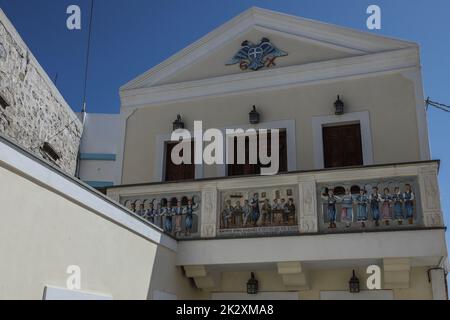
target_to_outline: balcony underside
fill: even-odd
[[[268,237],[240,239],[217,239],[184,241],[178,242],[177,265],[181,266],[196,265],[213,266],[217,265],[224,266],[231,265],[242,266],[248,264],[254,265],[261,263],[261,267],[280,262],[300,261],[304,263],[309,263],[313,266],[331,266],[335,265],[350,266],[356,261],[364,262],[373,261],[385,258],[410,258],[412,266],[423,266],[438,265],[442,257],[446,256],[445,237],[445,231],[442,227],[437,229],[384,232],[350,233],[344,234],[327,234],[280,237]]]

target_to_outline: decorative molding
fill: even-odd
[[[202,214],[201,221],[201,238],[214,238],[216,235],[216,226],[217,222],[216,218],[218,195],[218,191],[214,189],[208,189],[202,191],[202,206],[201,210]]]
[[[384,286],[385,289],[405,289],[410,287],[410,278],[411,262],[410,258],[383,258]]]
[[[309,290],[308,279],[307,274],[302,263],[300,262],[281,262],[277,263],[277,272],[282,276],[283,284],[290,289],[296,288],[298,290]]]
[[[317,45],[329,46],[336,50],[341,50],[347,52],[351,50],[356,53],[368,53],[379,52],[419,46],[415,43],[381,36],[337,26],[259,8],[252,7],[172,56],[140,76],[121,87],[122,91],[149,86],[159,83],[172,76],[177,72],[198,61],[247,31],[257,28],[263,28],[287,35],[300,37],[315,41]]]
[[[244,92],[257,92],[317,83],[342,80],[342,79],[366,77],[389,73],[401,72],[419,66],[419,53],[417,48],[406,48],[392,51],[306,64],[248,73],[241,73],[207,79],[161,85],[152,87],[124,90],[120,92],[122,109],[147,107],[154,105],[179,101],[186,101],[213,96],[222,96]]]
[[[363,165],[373,165],[373,155],[372,138],[370,118],[368,111],[364,111],[360,112],[346,113],[343,115],[318,116],[312,117],[313,135],[314,157],[314,164],[316,169],[324,169],[323,132],[322,130],[325,125],[335,125],[356,122],[360,124],[363,156]]]
[[[314,233],[318,232],[318,221],[316,193],[316,184],[314,180],[310,182],[302,182],[298,185],[300,204],[300,209],[298,212],[299,229],[300,233]]]
[[[205,266],[201,265],[195,266],[184,266],[185,273],[186,277],[193,279],[197,288],[205,290],[211,290],[218,287],[220,284],[221,277],[221,273],[216,271],[217,272],[208,272]]]
[[[440,198],[439,184],[437,174],[437,166],[433,166],[431,167],[425,167],[419,168],[419,181],[420,191],[422,202],[423,213],[424,221],[425,226],[430,227],[443,227],[443,215],[441,207]]]

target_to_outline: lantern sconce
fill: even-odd
[[[340,94],[339,96],[338,94],[337,99],[334,104],[335,112],[336,115],[343,115],[344,113],[344,104],[342,100],[340,100]]]
[[[353,270],[352,278],[350,279],[349,284],[349,289],[350,293],[359,293],[360,291],[360,282],[358,278],[356,277],[355,270]]]
[[[253,105],[253,109],[249,114],[249,120],[250,124],[258,124],[260,121],[260,114],[256,111],[256,107],[257,106]]]
[[[178,129],[184,129],[184,122],[182,121],[181,114],[180,116],[178,113],[177,118],[173,123],[173,131],[174,131]]]
[[[256,280],[253,272],[251,272],[251,278],[248,280],[247,285],[247,293],[250,294],[257,294],[258,292],[258,280]]]

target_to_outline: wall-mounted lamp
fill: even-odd
[[[360,291],[360,282],[358,278],[356,277],[355,270],[353,270],[352,278],[350,279],[349,284],[349,289],[350,293],[359,293]]]
[[[340,96],[338,94],[337,99],[334,104],[335,112],[336,115],[340,115],[344,114],[344,104],[342,100],[340,100]]]
[[[181,115],[177,115],[177,116],[176,120],[173,123],[173,131],[174,131],[178,129],[184,129],[184,122],[182,120]]]
[[[251,274],[251,278],[248,280],[247,285],[247,293],[250,294],[257,294],[258,292],[258,280],[256,280],[253,271]]]
[[[250,124],[258,124],[260,120],[260,114],[256,111],[256,107],[257,106],[253,105],[253,109],[249,114],[249,120]]]

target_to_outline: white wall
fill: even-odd
[[[80,154],[97,155],[102,154],[115,155],[116,160],[81,160],[80,165],[80,178],[84,181],[97,181],[112,182],[116,185],[121,183],[121,177],[122,167],[121,163],[122,155],[122,148],[125,131],[125,122],[120,114],[95,114],[87,113],[85,121],[84,131],[81,144]]]

